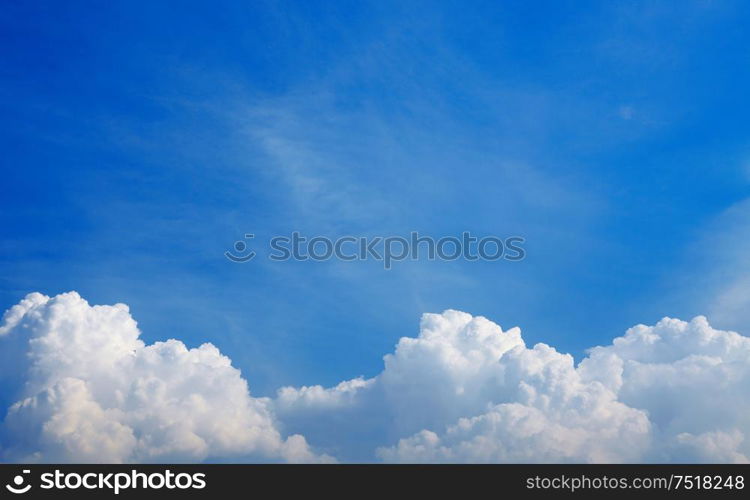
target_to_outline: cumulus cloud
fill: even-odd
[[[175,339],[145,346],[125,305],[90,306],[74,292],[50,298],[34,293],[6,312],[0,332],[5,350],[18,350],[18,366],[4,369],[20,374],[17,401],[11,405],[2,426],[3,456],[10,461],[197,461],[201,460],[324,461],[333,456],[342,461],[438,462],[748,462],[750,446],[750,338],[712,328],[703,316],[687,322],[666,318],[653,326],[637,325],[609,345],[592,348],[581,363],[547,345],[526,346],[518,328],[505,330],[487,319],[452,310],[423,316],[418,337],[400,339],[393,353],[385,356],[383,372],[372,378],[360,377],[332,386],[283,387],[274,398],[253,398],[238,370],[209,343],[191,350]]]
[[[357,380],[331,388],[312,387],[282,389],[274,403],[280,416],[296,432],[312,431],[317,445],[336,450],[343,459],[364,460],[361,448],[340,449],[339,442],[320,431],[326,421],[336,423],[338,435],[352,441],[358,435],[375,438],[378,459],[395,462],[748,462],[750,446],[750,339],[733,332],[714,330],[702,316],[688,322],[665,318],[654,326],[636,325],[608,346],[595,347],[581,363],[545,344],[526,347],[517,328],[505,331],[487,319],[456,311],[447,311],[442,314],[424,314],[419,338],[401,338],[394,353],[386,356],[384,372],[369,380]],[[350,419],[351,425],[340,421],[341,415],[369,417]]]
[[[189,350],[181,341],[173,340],[146,345],[139,339],[139,330],[126,305],[91,306],[74,291],[51,298],[38,293],[31,294],[5,313],[0,331],[5,349],[15,349],[11,356],[19,361],[13,369],[26,375],[23,384],[18,387],[18,399],[8,410],[2,426],[3,458],[10,461],[113,462],[189,461],[234,459],[243,460],[306,462],[328,459],[313,453],[301,435],[282,438],[266,399],[252,397],[239,371],[211,343]]]

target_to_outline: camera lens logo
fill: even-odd
[[[31,484],[27,484],[26,486],[23,486],[25,480],[24,476],[20,475],[16,475],[12,481],[15,486],[7,483],[6,487],[9,491],[15,494],[23,494],[27,492],[32,488]],[[23,474],[29,474],[31,471],[27,469],[23,470]]]
[[[253,259],[256,255],[255,251],[250,251],[244,255],[236,255],[229,251],[226,251],[224,254],[227,258],[233,262],[239,263],[243,263]],[[234,249],[237,253],[242,254],[247,250],[247,242],[240,240],[234,243]],[[254,238],[254,235],[249,233],[244,235],[245,240],[248,240]]]

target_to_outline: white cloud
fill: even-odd
[[[0,333],[10,343],[3,346],[19,349],[15,357],[22,363],[12,368],[26,373],[25,383],[19,387],[19,400],[9,408],[3,427],[3,458],[13,461],[137,462],[142,461],[195,461],[224,459],[305,462],[327,458],[314,455],[301,436],[282,437],[277,428],[267,400],[251,397],[246,382],[228,360],[211,343],[189,350],[181,341],[173,340],[146,345],[139,339],[139,330],[125,305],[91,306],[75,292],[50,298],[40,294],[31,294],[5,314]]]
[[[185,461],[211,460],[302,461],[326,460],[330,454],[343,461],[446,462],[649,462],[672,461],[747,462],[750,452],[750,338],[712,328],[703,316],[687,322],[666,318],[654,326],[637,325],[607,346],[595,347],[577,367],[572,357],[543,344],[527,348],[517,327],[506,331],[487,319],[456,311],[423,315],[418,338],[402,338],[377,377],[351,379],[329,389],[319,386],[281,388],[273,399],[251,397],[239,371],[210,344],[189,350],[177,339],[145,346],[125,305],[91,307],[74,292],[50,298],[34,293],[6,313],[0,332],[3,348],[18,349],[16,370],[24,374],[17,403],[11,406],[2,427],[5,459],[28,461]],[[313,454],[307,442],[326,455]]]
[[[424,315],[419,338],[401,338],[394,353],[385,357],[385,370],[372,380],[330,388],[284,388],[275,404],[282,421],[295,423],[288,428],[305,434],[326,449],[338,449],[340,458],[362,460],[361,449],[346,450],[327,435],[308,434],[309,424],[319,430],[328,420],[347,441],[359,435],[377,437],[381,442],[375,455],[382,460],[400,462],[595,462],[680,461],[747,462],[750,455],[750,339],[736,333],[713,330],[702,316],[688,323],[666,318],[653,327],[638,325],[608,346],[596,348],[576,367],[573,358],[541,343],[527,349],[517,328],[505,331],[486,319],[455,311]],[[342,416],[368,415],[368,419],[350,419],[352,429],[338,419]]]

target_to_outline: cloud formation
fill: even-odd
[[[487,319],[449,310],[441,314],[424,314],[418,338],[401,338],[394,353],[386,356],[384,371],[372,380],[354,380],[329,389],[319,387],[283,388],[274,403],[282,420],[296,424],[287,428],[306,434],[313,442],[334,451],[344,460],[365,459],[358,447],[342,448],[339,441],[319,431],[329,424],[349,443],[359,436],[372,437],[379,460],[398,462],[747,462],[750,454],[750,338],[712,328],[703,316],[687,322],[666,318],[654,326],[636,325],[608,346],[594,348],[577,367],[572,357],[544,344],[526,347],[517,328],[505,331]]]
[[[5,314],[0,330],[0,343],[16,364],[4,363],[3,380],[15,380],[19,395],[2,424],[2,453],[4,460],[108,462],[229,460],[242,461],[330,461],[332,456],[342,461],[448,462],[749,462],[750,437],[750,338],[712,328],[702,316],[687,322],[666,318],[653,326],[637,325],[607,346],[594,347],[580,363],[544,343],[527,348],[517,327],[505,330],[487,319],[452,310],[423,316],[418,338],[401,338],[394,352],[385,356],[383,371],[372,379],[356,378],[329,388],[318,386],[280,388],[275,398],[253,398],[238,370],[210,343],[191,350],[175,339],[145,346],[126,305],[91,306],[74,292],[52,298],[32,293]]]
[[[9,408],[2,427],[3,459],[11,461],[34,462],[133,462],[227,460],[308,462],[327,459],[315,455],[300,435],[282,438],[265,400],[250,396],[246,382],[227,357],[209,343],[190,350],[181,342],[173,339],[146,345],[139,339],[139,331],[126,305],[91,306],[74,291],[51,298],[38,293],[31,294],[4,314],[0,335],[17,351],[13,357],[20,362],[11,368],[25,374],[24,384],[18,387],[19,399]]]

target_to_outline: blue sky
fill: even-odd
[[[127,303],[148,341],[178,336],[191,346],[210,340],[246,374],[254,394],[270,394],[281,385],[330,384],[359,375],[373,376],[400,337],[416,335],[420,314],[452,308],[488,317],[505,327],[521,325],[527,342],[545,341],[577,356],[637,323],[652,323],[665,316],[709,315],[715,327],[746,329],[747,267],[742,260],[750,233],[745,217],[750,167],[747,90],[750,86],[749,7],[740,1],[688,2],[318,2],[129,2],[109,7],[87,2],[6,2],[0,13],[2,182],[0,186],[0,307],[7,309],[32,290],[50,295],[74,289],[92,303]],[[222,253],[246,232],[260,240],[294,231],[312,235],[404,235],[414,231],[439,237],[471,233],[525,236],[527,256],[523,262],[401,262],[388,272],[374,262],[228,262]]]

